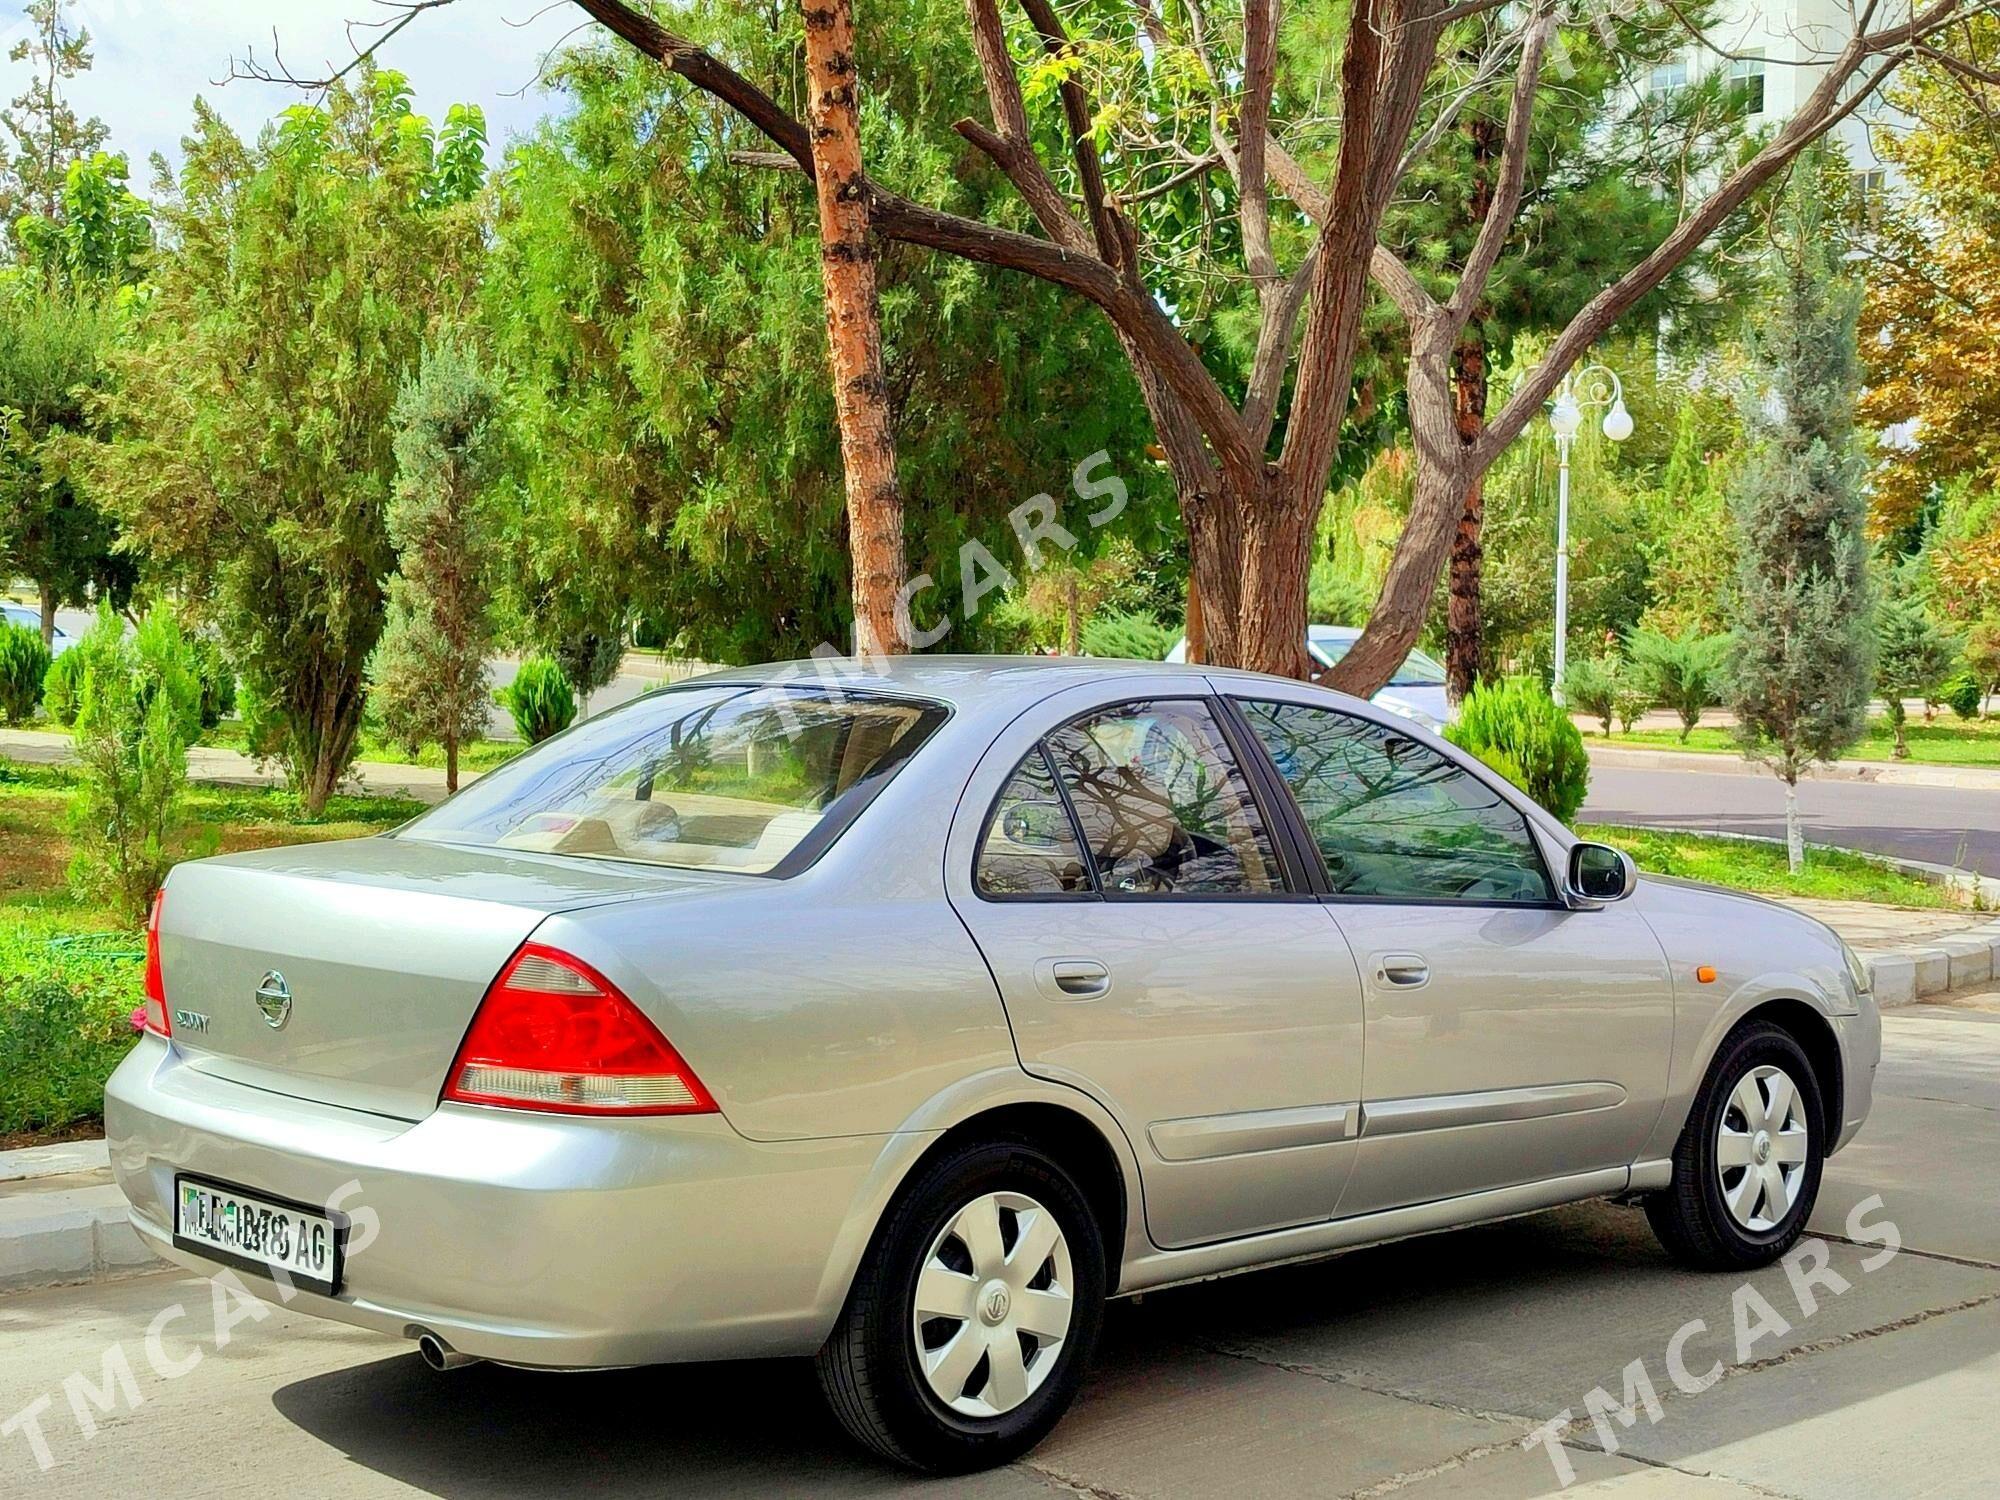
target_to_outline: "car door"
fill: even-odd
[[[1117,1118],[1141,1166],[1145,1223],[1154,1242],[1171,1248],[1329,1219],[1353,1157],[1361,1079],[1361,989],[1353,957],[1308,890],[1292,849],[1282,846],[1210,701],[1179,675],[1106,703],[1101,686],[1064,693],[1002,734],[974,773],[947,846],[947,889],[995,974],[1026,1071],[1089,1092]]]
[[[1409,728],[1281,690],[1238,703],[1244,723],[1288,788],[1319,867],[1324,903],[1358,959],[1365,993],[1366,1059],[1360,1149],[1338,1213],[1348,1215],[1628,1164],[1640,1153],[1663,1107],[1673,1027],[1671,982],[1663,951],[1638,912],[1622,905],[1573,910],[1563,901],[1542,840],[1511,794]]]

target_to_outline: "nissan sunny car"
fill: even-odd
[[[144,1239],[184,1266],[278,1282],[295,1307],[411,1340],[440,1369],[478,1359],[555,1369],[810,1355],[838,1420],[880,1455],[928,1470],[963,1470],[1013,1458],[1051,1430],[1082,1382],[1107,1298],[1601,1196],[1638,1199],[1670,1252],[1696,1266],[1747,1268],[1782,1254],[1811,1213],[1823,1163],[1867,1117],[1881,1030],[1863,968],[1826,927],[1767,902],[1637,873],[1619,852],[1582,841],[1484,767],[1397,714],[1308,685],[1191,665],[925,657],[729,671],[656,692],[535,748],[388,836],[202,860],[175,869],[153,913],[147,970],[148,1032],[107,1087],[111,1159]]]

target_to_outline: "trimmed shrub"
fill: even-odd
[[[38,632],[26,626],[0,621],[0,721],[12,724],[25,722],[32,717],[43,695],[43,685],[51,664],[51,657]]]
[[[1982,686],[1969,670],[1960,670],[1942,684],[1939,690],[1940,701],[1948,706],[1961,718],[1970,720],[1979,717],[1983,696]]]
[[[1498,684],[1480,683],[1461,701],[1458,720],[1444,731],[1448,741],[1478,756],[1564,822],[1572,820],[1586,795],[1590,767],[1581,734],[1565,710],[1535,681],[1518,677]]]
[[[105,1081],[137,1036],[130,1015],[143,1000],[143,939],[138,933],[104,933],[52,939],[14,930],[0,930],[0,1132],[55,1130],[100,1116]]]
[[[1606,737],[1610,735],[1623,682],[1622,664],[1614,657],[1580,657],[1567,663],[1562,684],[1568,707],[1588,714],[1598,720]]]
[[[86,658],[79,644],[73,644],[69,650],[53,659],[45,675],[43,685],[43,709],[49,719],[61,728],[70,728],[74,723],[80,697],[82,674]]]
[[[1676,639],[1651,630],[1638,630],[1630,637],[1630,660],[1656,700],[1676,713],[1682,724],[1680,739],[1685,742],[1706,708],[1719,702],[1726,685],[1725,671],[1732,641],[1728,635],[1687,635]]]
[[[508,710],[519,733],[530,744],[538,743],[567,728],[576,716],[576,700],[563,666],[552,657],[532,657],[522,662],[513,681],[496,694],[498,701]]]
[[[1148,615],[1136,612],[1122,613],[1115,612],[1097,616],[1082,628],[1081,641],[1083,652],[1092,657],[1121,658],[1156,661],[1162,660],[1175,643],[1176,634]]]
[[[72,886],[84,898],[113,902],[129,924],[138,925],[173,860],[169,845],[179,825],[188,746],[199,734],[199,690],[192,652],[170,609],[155,607],[128,639],[121,619],[106,607],[77,650],[88,651],[74,730],[80,782],[70,815],[74,852],[69,873]]]

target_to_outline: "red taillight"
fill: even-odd
[[[686,1063],[647,1017],[605,977],[577,958],[532,942],[515,954],[486,994],[455,1060],[444,1098],[462,1102],[579,1114],[673,1114],[714,1112],[714,1101]]]
[[[160,928],[164,896],[164,888],[154,896],[146,931],[144,982],[145,1002],[143,1008],[145,1029],[163,1037],[171,1037],[171,1026],[166,1002],[160,948]]]

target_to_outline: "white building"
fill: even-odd
[[[1744,87],[1751,127],[1773,130],[1787,120],[1817,85],[1852,33],[1854,15],[1841,0],[1720,0],[1715,21],[1703,31],[1709,46],[1691,41],[1678,60],[1653,69],[1649,90],[1669,90],[1721,73]],[[1884,188],[1894,171],[1877,152],[1880,138],[1906,124],[1906,118],[1877,98],[1865,102],[1830,133],[1846,152],[1862,197]],[[1881,7],[1874,26],[1892,25],[1891,13],[1907,8],[1893,2]]]

